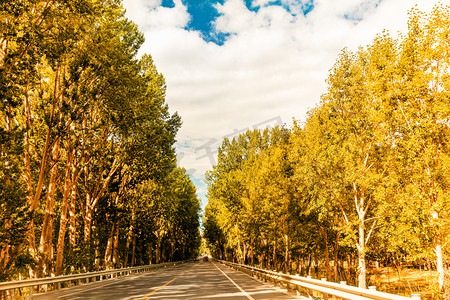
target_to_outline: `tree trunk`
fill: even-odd
[[[128,267],[129,252],[130,244],[132,243],[133,235],[133,225],[131,225],[128,234],[126,242],[126,246],[124,262],[124,266],[125,268]],[[132,214],[133,216],[134,212],[134,210]],[[133,220],[133,217],[132,218]],[[132,263],[131,264],[132,266]]]
[[[118,251],[119,237],[119,223],[118,223],[114,226],[116,226],[115,233],[114,232],[113,246],[112,259],[113,267],[116,268],[118,267],[119,261]]]
[[[111,260],[113,247],[115,228],[115,227],[113,224],[110,235],[108,239],[106,248],[105,253],[105,257],[104,259],[105,263],[105,267],[107,270],[111,268]]]
[[[366,288],[366,266],[365,255],[366,247],[365,224],[365,217],[367,209],[364,196],[365,196],[364,191],[359,191],[355,182],[353,184],[354,198],[356,211],[357,211],[359,221],[358,228],[358,240],[356,243],[358,254],[358,287],[362,288]]]
[[[441,235],[439,231],[439,226],[437,225],[435,229],[436,230],[435,239],[435,250],[434,248],[436,255],[436,266],[438,274],[438,278],[439,288],[441,292],[444,292],[444,281],[445,277],[444,268],[443,256],[442,247],[442,240]],[[439,216],[437,212],[433,212],[432,217],[434,221],[438,222]]]
[[[75,246],[76,242],[76,199],[77,187],[78,186],[74,185],[72,191],[72,195],[70,196],[69,215],[69,242],[72,250]]]
[[[290,272],[290,259],[289,242],[289,237],[286,233],[285,235],[285,270],[286,272]]]
[[[235,224],[235,231],[237,240],[238,248],[239,259],[240,259],[239,263],[243,264],[244,259],[243,258],[243,254],[241,248],[239,236],[238,231],[238,226],[239,225]]]
[[[131,263],[131,267],[134,267],[135,265],[135,257],[136,241],[136,236],[133,236],[132,245],[132,252]]]
[[[438,275],[438,279],[439,287],[440,291],[444,292],[444,281],[445,277],[444,268],[443,257],[441,239],[439,232],[436,237],[435,246],[436,259],[436,263]]]
[[[325,258],[326,274],[327,280],[331,280],[331,271],[329,255],[328,235],[328,231],[327,228],[323,227],[320,227],[320,232],[321,230],[325,243]]]
[[[339,243],[339,239],[340,235],[338,231],[336,234],[336,237],[334,249],[334,278],[335,282],[337,282],[339,281],[338,274],[338,259]]]
[[[63,259],[65,243],[65,237],[68,219],[68,213],[73,200],[74,202],[75,194],[76,184],[79,174],[74,164],[74,160],[75,150],[68,152],[68,161],[66,166],[65,175],[64,194],[63,192],[62,208],[60,220],[60,226],[57,245],[56,270],[56,275],[61,275],[63,268]],[[70,149],[70,145],[66,148]]]
[[[447,269],[445,270],[444,285],[444,299],[446,300],[450,300],[450,271],[447,266]]]
[[[8,46],[8,40],[4,37],[0,37],[0,66],[3,67],[4,65],[4,59],[6,55]]]
[[[56,276],[61,275],[63,267],[63,259],[65,239],[65,235],[66,227],[68,219],[67,214],[69,203],[70,189],[71,191],[72,186],[70,178],[70,164],[66,165],[65,177],[65,181],[63,197],[61,212],[60,221],[60,225],[57,244],[57,254],[56,259],[55,272]]]
[[[276,270],[277,270],[277,240],[275,237],[275,240],[273,250],[273,254],[272,261],[273,265],[272,268]]]
[[[91,236],[93,208],[91,204],[91,196],[88,192],[86,195],[85,211],[84,216],[84,240],[86,244],[89,242]]]
[[[40,243],[39,248],[40,253],[39,272],[39,277],[43,277],[44,275],[48,275],[52,272],[53,252],[53,244],[52,240],[53,234],[54,209],[55,201],[55,195],[57,183],[57,177],[58,169],[57,162],[59,159],[60,141],[58,140],[53,147],[52,153],[53,165],[50,172],[50,176],[47,195],[46,200],[46,206],[42,228]]]
[[[357,246],[358,252],[358,287],[362,288],[366,288],[366,271],[365,250],[365,236],[364,219],[360,219],[359,226],[359,242]]]

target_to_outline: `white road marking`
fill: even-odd
[[[254,298],[252,297],[237,284],[226,274],[219,268],[213,263],[214,266],[229,280],[249,299],[254,300]]]

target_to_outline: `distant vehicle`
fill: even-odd
[[[208,261],[208,256],[204,256],[203,259],[203,261]]]
[[[194,261],[199,261],[199,259],[200,258],[196,257],[195,256]]]

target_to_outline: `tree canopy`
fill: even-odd
[[[177,168],[174,145],[176,134],[181,125],[181,120],[177,113],[171,114],[165,100],[166,85],[163,75],[158,72],[150,55],[136,56],[145,38],[134,23],[126,18],[120,1],[109,0],[95,1],[22,0],[1,2],[0,75],[0,280],[45,276],[190,258],[200,246],[199,218],[200,206],[194,187],[184,169]]]
[[[354,52],[344,48],[331,69],[327,81],[328,86],[318,106],[310,111],[304,123],[295,122],[291,128],[275,128],[263,131],[249,131],[232,140],[224,140],[219,150],[218,163],[208,174],[208,204],[205,211],[205,235],[214,255],[224,258],[305,275],[315,272],[335,281],[343,280],[365,287],[373,280],[367,274],[367,264],[388,265],[394,263],[428,264],[431,259],[439,274],[439,286],[443,291],[446,271],[449,263],[450,211],[450,171],[449,164],[450,116],[449,112],[450,86],[450,12],[448,6],[438,5],[429,15],[416,10],[411,10],[406,34],[394,39],[386,31],[376,36],[371,44]]]

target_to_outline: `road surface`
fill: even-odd
[[[43,300],[48,299],[105,299],[109,300],[118,299],[232,299],[244,300],[250,299],[272,299],[276,300],[291,299],[300,299],[294,296],[286,294],[268,284],[264,284],[242,273],[214,261],[200,261],[178,265],[165,269],[154,270],[150,272],[130,275],[116,279],[96,282],[39,295],[34,295],[33,299]]]

